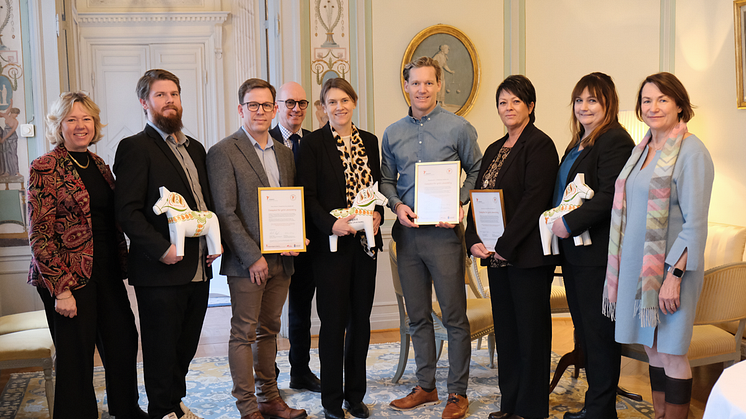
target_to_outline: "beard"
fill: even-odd
[[[180,131],[183,126],[182,117],[183,109],[175,106],[167,106],[162,109],[173,109],[177,113],[171,116],[166,116],[162,113],[151,108],[149,110],[152,114],[154,124],[160,129],[168,134],[172,134]]]

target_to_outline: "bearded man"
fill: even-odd
[[[152,207],[160,197],[159,187],[163,186],[183,196],[190,208],[197,210],[213,210],[206,169],[206,151],[198,141],[181,133],[182,119],[181,90],[178,77],[166,70],[151,69],[138,80],[136,91],[148,121],[143,131],[120,141],[113,166],[117,181],[115,192],[116,218],[130,241],[129,266],[129,283],[135,287],[140,319],[145,387],[149,402],[148,411],[150,418],[179,419],[199,419],[181,400],[186,394],[186,375],[197,348],[208,300],[209,280],[212,276],[211,263],[219,255],[208,255],[205,238],[186,238],[184,256],[177,256],[175,247],[170,241],[167,216],[154,214]]]

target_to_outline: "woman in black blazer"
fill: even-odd
[[[475,187],[481,189],[502,189],[506,221],[504,235],[494,244],[495,252],[488,251],[477,234],[472,215],[468,217],[466,244],[471,253],[489,266],[488,270],[498,356],[499,380],[501,395],[501,410],[490,414],[489,419],[502,419],[514,415],[539,418],[548,416],[548,393],[551,343],[551,317],[549,301],[553,271],[557,258],[543,255],[538,227],[539,216],[549,207],[555,180],[554,170],[558,163],[558,155],[554,143],[546,134],[534,126],[536,96],[534,87],[525,76],[515,75],[507,77],[498,87],[496,95],[498,112],[508,131],[507,135],[490,145],[485,152]]]
[[[577,336],[585,357],[585,366],[589,387],[586,393],[584,408],[578,412],[565,412],[564,419],[596,418],[605,419],[617,417],[615,408],[616,394],[620,371],[620,345],[614,341],[614,322],[602,314],[602,298],[608,252],[610,220],[615,181],[634,147],[634,142],[618,121],[619,99],[612,79],[604,73],[595,72],[582,77],[573,90],[570,101],[573,105],[572,122],[572,139],[566,150],[559,169],[553,202],[554,206],[558,206],[568,183],[572,182],[578,173],[585,173],[585,182],[594,192],[594,196],[553,224],[552,230],[559,238],[563,272],[567,298]],[[588,246],[575,246],[571,236],[579,235],[585,231],[589,231],[592,244]]]
[[[364,418],[369,417],[369,411],[363,400],[366,390],[366,360],[370,336],[370,315],[374,299],[377,251],[383,247],[379,227],[383,218],[383,206],[377,206],[373,216],[376,242],[373,248],[368,249],[364,231],[358,232],[348,224],[353,216],[338,219],[330,214],[331,210],[350,207],[358,191],[381,180],[378,139],[372,134],[358,129],[351,121],[358,97],[351,85],[342,78],[327,80],[321,90],[320,100],[330,120],[325,126],[303,138],[300,151],[297,183],[304,187],[307,227],[314,274],[317,279],[317,309],[321,322],[319,345],[321,368],[321,396],[326,418],[344,418],[342,403],[353,416]],[[330,234],[339,235],[336,252],[330,252],[329,239]]]

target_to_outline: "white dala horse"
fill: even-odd
[[[572,182],[568,184],[564,192],[563,199],[559,206],[544,212],[539,218],[539,227],[543,251],[544,255],[550,255],[550,245],[552,254],[559,254],[558,239],[553,233],[552,229],[554,222],[566,214],[576,209],[581,206],[583,201],[587,199],[591,199],[594,195],[594,191],[585,183],[584,173],[578,173]],[[574,237],[575,246],[585,245],[584,246],[592,245],[590,236],[587,230],[581,234]]]
[[[378,191],[378,183],[376,182],[370,187],[362,189],[358,192],[354,201],[352,207],[344,209],[335,209],[329,213],[337,218],[343,218],[354,214],[357,216],[349,221],[349,225],[359,231],[364,229],[368,243],[368,247],[371,248],[375,246],[375,238],[373,232],[373,214],[376,205],[384,205],[388,202],[387,198]],[[337,252],[337,246],[338,236],[333,234],[329,236],[330,252]]]
[[[168,219],[170,238],[171,243],[175,245],[178,256],[184,256],[184,243],[185,237],[194,237],[207,236],[208,254],[213,255],[222,253],[221,246],[220,228],[217,216],[212,211],[192,211],[188,206],[184,198],[179,194],[168,190],[164,185],[159,188],[160,198],[153,207],[154,214],[158,215],[166,213]]]

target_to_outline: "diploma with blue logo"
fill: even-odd
[[[278,187],[276,188],[258,188],[259,198],[259,213],[261,244],[261,253],[306,252],[305,233],[305,217],[303,187]]]
[[[441,222],[458,225],[459,221],[460,166],[460,161],[448,161],[445,162],[416,163],[415,186],[415,206],[414,211],[418,217],[413,221],[419,225],[435,225]]]

